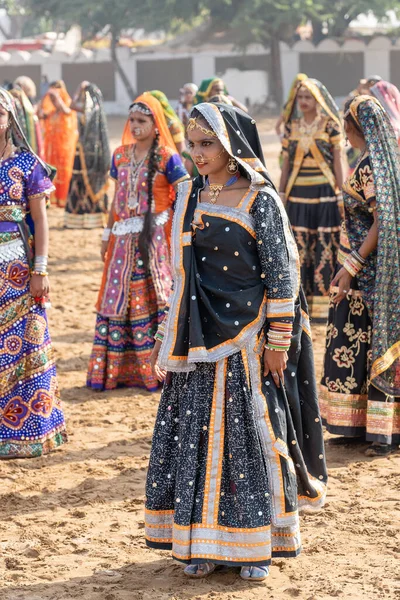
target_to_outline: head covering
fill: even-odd
[[[159,90],[154,90],[147,92],[144,94],[150,94],[159,101],[163,109],[165,118],[172,137],[175,143],[180,143],[184,141],[185,136],[185,132],[184,127],[181,121],[169,102],[165,94]]]
[[[194,94],[196,94],[198,90],[198,86],[196,84],[192,83],[187,83],[183,85],[182,90],[183,91],[188,90],[192,92]]]
[[[59,96],[63,102],[66,106],[70,106],[72,100],[68,92],[65,84],[63,80],[59,80],[52,83],[49,87],[49,89],[57,89]],[[57,110],[47,91],[41,102],[41,106],[43,113],[47,116],[49,116],[57,111]]]
[[[30,100],[32,103],[37,95],[37,90],[36,86],[34,82],[30,77],[24,76],[19,76],[14,82],[13,86],[18,87],[23,90]]]
[[[212,88],[216,82],[223,81],[218,77],[214,77],[212,78],[204,79],[201,83],[199,88],[195,97],[194,103],[197,104],[208,101],[209,99]],[[224,95],[229,95],[228,90],[224,84]]]
[[[93,202],[97,202],[105,194],[105,179],[109,170],[111,158],[108,134],[107,119],[105,114],[102,94],[99,88],[93,83],[89,83],[82,91],[84,104],[83,115],[79,125],[79,147],[80,155],[87,193]]]
[[[47,174],[52,180],[56,173],[55,169],[43,161],[35,152],[30,145],[21,127],[16,114],[13,99],[10,93],[2,88],[0,88],[0,105],[11,114],[12,123],[11,126],[11,131],[14,144],[17,148],[31,152],[46,171]]]
[[[317,80],[312,78],[308,78],[300,81],[297,85],[296,92],[296,99],[300,88],[306,88],[314,97],[321,109],[323,114],[330,117],[338,126],[341,131],[342,125],[338,106],[324,84]],[[295,102],[291,113],[288,119],[288,121],[294,118],[300,118],[301,112]]]
[[[377,82],[382,81],[382,77],[378,75],[372,75],[366,79],[366,83],[367,87],[370,87],[377,83]]]
[[[243,169],[253,187],[268,185],[271,189],[275,189],[271,179],[266,168],[261,144],[258,133],[255,120],[242,110],[232,106],[216,103],[201,103],[193,108],[191,115],[195,115],[196,111],[200,113],[211,127],[229,155],[234,158]]]
[[[370,378],[372,384],[385,393],[394,396],[400,396],[400,305],[399,301],[400,277],[400,160],[398,144],[388,117],[381,105],[375,98],[365,95],[354,98],[348,109],[351,115],[363,133],[369,155],[374,181],[378,223],[378,238],[373,297],[369,299],[373,317],[372,356],[372,364]],[[368,286],[368,272],[365,268],[356,276],[361,290]]]
[[[165,119],[163,109],[159,101],[155,97],[148,93],[144,93],[135,99],[134,104],[141,103],[147,106],[151,112],[160,135],[159,144],[164,147],[168,147],[175,150],[175,145]],[[135,143],[135,139],[131,132],[129,119],[128,119],[125,126],[122,138],[122,144],[127,145]]]
[[[400,92],[396,86],[386,81],[381,80],[370,88],[370,92],[382,105],[388,115],[398,139],[400,138]]]
[[[256,190],[268,188],[268,193],[273,197],[280,212],[284,226],[286,242],[289,258],[289,265],[294,296],[298,295],[300,285],[298,263],[298,253],[297,246],[289,225],[287,214],[266,167],[261,144],[255,120],[248,114],[236,107],[223,104],[201,103],[192,109],[192,114],[196,114],[195,111],[199,112],[210,126],[229,155],[235,159],[244,173],[251,182],[251,188]]]
[[[19,122],[30,145],[36,153],[38,152],[35,121],[35,112],[32,104],[24,89],[15,81],[13,87],[10,91],[10,94],[14,97],[15,105]]]
[[[293,110],[293,106],[295,102],[297,93],[298,84],[307,79],[309,79],[307,75],[303,73],[299,73],[293,81],[291,86],[287,100],[284,106],[282,114],[284,122],[287,123]]]
[[[209,102],[224,104],[228,105],[233,106],[233,104],[229,97],[223,94],[217,94],[219,95],[212,96],[209,100]]]

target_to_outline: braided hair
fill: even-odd
[[[138,244],[142,259],[143,260],[145,269],[147,270],[149,265],[149,244],[151,239],[152,229],[152,215],[153,193],[153,184],[157,167],[157,157],[160,135],[157,129],[156,134],[149,152],[147,183],[148,193],[148,209],[144,216],[143,228],[140,234]]]

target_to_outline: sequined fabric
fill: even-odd
[[[366,440],[390,444],[400,442],[400,398],[393,395],[388,395],[371,385],[370,377],[373,360],[372,342],[375,337],[374,322],[374,300],[376,277],[377,252],[373,251],[369,256],[365,268],[352,280],[350,292],[336,307],[331,296],[329,309],[324,366],[320,389],[320,404],[323,420],[329,432],[348,437],[365,437]],[[338,258],[339,268],[345,261],[352,249],[359,249],[374,221],[371,209],[377,204],[377,191],[375,187],[370,154],[366,152],[360,156],[355,170],[344,184],[345,222],[341,235],[341,244]]]
[[[356,98],[358,119],[365,137],[375,192],[376,209],[378,228],[378,242],[376,252],[371,253],[364,268],[357,275],[358,284],[373,321],[372,362],[370,377],[373,385],[386,394],[393,396],[400,396],[400,306],[397,293],[393,292],[400,289],[400,156],[396,138],[388,117],[377,101],[366,96]],[[365,238],[373,221],[372,215],[369,211],[371,200],[367,193],[367,202],[354,187],[345,187],[346,194],[344,196],[346,220],[346,230],[351,250],[358,250]],[[371,187],[367,172],[359,175]]]
[[[133,210],[129,205],[131,190],[130,175],[133,146],[121,146],[115,151],[112,162],[111,176],[118,182],[114,204],[115,222],[119,224],[119,230],[111,233],[101,286],[96,307],[98,312],[96,321],[94,341],[87,374],[87,386],[96,389],[114,389],[120,386],[143,388],[154,392],[160,386],[150,366],[150,358],[154,343],[154,335],[164,316],[164,309],[170,293],[172,284],[169,243],[170,217],[174,194],[172,185],[187,175],[179,156],[167,148],[160,148],[157,157],[157,170],[153,185],[154,206],[149,207],[147,181],[148,160],[144,162],[139,174],[137,204]],[[140,220],[149,209],[162,220],[155,221],[149,245],[149,268],[145,269],[139,247],[139,231],[131,232],[130,228],[122,225],[133,217]]]
[[[295,314],[292,345],[286,374],[287,392],[277,389],[271,377],[263,377],[259,341],[269,320],[279,319],[274,310],[292,291],[283,223],[274,199],[263,191],[253,197],[248,223],[256,233],[256,242],[240,249],[250,265],[254,264],[260,279],[271,294],[270,307],[271,315],[259,323],[258,329],[241,349],[223,358],[206,362],[198,361],[193,371],[171,373],[163,390],[155,428],[146,489],[146,542],[151,547],[172,550],[173,557],[185,563],[195,563],[205,560],[228,565],[269,565],[272,557],[295,557],[301,550],[298,509],[316,510],[324,504],[327,477],[313,366],[312,348],[305,302],[292,307],[292,320]],[[203,220],[209,233],[194,252],[199,264],[208,239],[209,251],[231,257],[228,268],[234,269],[235,254],[238,250],[238,234],[221,238],[216,227],[213,239],[211,220]],[[221,301],[225,293],[225,304],[230,305],[233,296],[223,286],[219,293]],[[221,322],[228,320],[231,306],[221,306]],[[231,227],[233,223],[221,214],[219,218],[224,227]],[[208,287],[207,270],[201,271],[203,288]],[[196,301],[189,290],[185,293],[187,305]],[[198,205],[199,211],[208,212],[207,205]],[[226,276],[221,262],[221,283]],[[175,219],[180,220],[179,201]],[[200,221],[196,217],[193,227]]]
[[[35,303],[29,292],[30,274],[28,260],[19,230],[24,223],[31,204],[39,196],[51,193],[53,187],[43,167],[31,153],[22,151],[0,164],[0,222],[18,223],[18,236],[8,242],[6,236],[0,238],[0,450],[0,458],[31,457],[47,453],[65,442],[67,438],[57,381],[56,368],[48,328],[45,309]],[[10,252],[10,244],[18,245],[18,256]]]

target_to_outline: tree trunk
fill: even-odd
[[[323,24],[320,20],[312,19],[313,39],[313,43],[315,44],[319,44],[325,37],[324,33],[323,32]]]
[[[282,74],[281,61],[280,42],[279,38],[276,34],[271,36],[269,44],[270,52],[270,62],[269,85],[269,94],[276,104],[279,111],[283,103],[283,87]]]
[[[126,91],[132,102],[135,98],[136,94],[128,78],[119,61],[116,49],[117,49],[117,40],[118,36],[115,30],[111,30],[111,58],[115,68],[117,72],[120,76],[122,80],[125,87]]]

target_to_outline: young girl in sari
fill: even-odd
[[[174,186],[188,176],[176,151],[165,121],[160,103],[150,93],[137,98],[130,108],[129,118],[124,131],[124,140],[131,142],[117,148],[112,159],[111,176],[116,182],[116,192],[109,216],[108,227],[104,230],[101,254],[105,262],[102,282],[96,307],[98,311],[94,343],[89,365],[87,384],[91,388],[102,390],[114,389],[119,386],[144,388],[148,390],[156,390],[158,386],[157,380],[152,371],[150,358],[154,343],[153,337],[164,315],[164,310],[172,285],[169,242],[173,202],[175,198]]]
[[[361,95],[348,102],[345,108],[345,131],[350,143],[361,151],[358,165],[343,187],[344,195],[345,220],[341,238],[338,271],[332,283],[324,368],[321,386],[321,412],[329,432],[343,437],[334,439],[336,443],[347,443],[352,439],[372,442],[366,453],[371,456],[387,455],[400,444],[400,314],[399,292],[400,280],[400,170],[397,140],[387,115],[376,99]]]
[[[185,575],[201,578],[211,573],[218,564],[241,567],[241,578],[252,581],[265,580],[272,557],[296,557],[301,550],[298,509],[309,507],[316,510],[323,505],[326,491],[326,475],[321,424],[318,408],[309,323],[304,301],[299,299],[298,254],[284,208],[265,169],[255,121],[236,108],[222,104],[201,103],[192,112],[187,134],[191,153],[201,176],[179,186],[172,235],[174,286],[167,316],[159,330],[152,360],[160,378],[166,376],[155,427],[146,488],[146,542],[151,548],[170,549],[174,558],[186,564]]]
[[[302,284],[310,307],[310,313],[314,320],[326,321],[329,302],[329,288],[334,272],[339,242],[341,220],[338,201],[338,194],[342,184],[342,172],[341,149],[343,139],[340,119],[338,109],[329,93],[321,83],[313,79],[305,79],[298,84],[295,97],[296,101],[286,122],[284,138],[282,143],[283,153],[282,171],[279,189],[288,213],[300,254]]]
[[[57,379],[55,361],[48,329],[45,305],[49,289],[47,262],[49,240],[46,210],[46,203],[54,187],[50,178],[52,172],[31,149],[16,117],[12,97],[4,90],[0,89],[0,344],[0,458],[29,458],[46,454],[66,442],[67,438]]]

